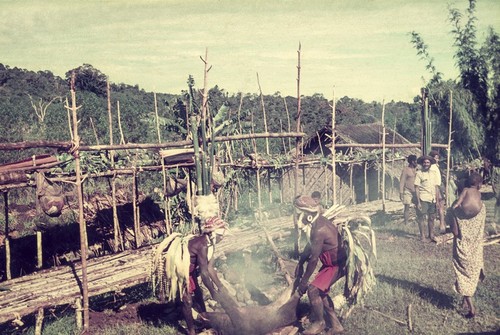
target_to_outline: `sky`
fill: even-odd
[[[207,63],[211,67],[207,79],[208,87],[217,86],[229,93],[259,93],[259,83],[263,94],[279,93],[297,97],[298,53],[300,43],[300,95],[322,94],[327,98],[347,96],[366,101],[412,101],[430,77],[410,41],[409,33],[414,30],[422,36],[438,70],[448,79],[457,79],[458,73],[455,67],[452,27],[448,20],[448,4],[465,11],[469,2],[465,0],[327,0],[162,0],[41,1],[27,0],[0,0],[0,64],[35,71],[50,71],[61,77],[68,71],[84,64],[90,64],[108,76],[111,82],[137,85],[147,91],[176,94],[187,89],[187,77],[193,75],[197,88],[203,88],[204,64],[200,58],[207,54]],[[477,0],[478,38],[483,41],[490,26],[500,34],[500,0]]]

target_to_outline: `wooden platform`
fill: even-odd
[[[0,283],[0,324],[34,313],[41,308],[45,308],[74,303],[77,298],[81,297],[81,263],[76,263],[72,266],[63,266],[49,269]],[[118,292],[125,288],[149,281],[152,246],[136,250],[129,250],[116,254],[88,260],[88,286],[89,296],[94,296],[109,292]],[[262,228],[257,225],[243,229],[231,228],[231,235],[227,236],[217,247],[216,255],[220,256],[224,252],[232,252],[245,249],[257,244],[266,243],[266,234]],[[274,239],[291,234],[293,230],[293,218],[289,216],[266,221],[262,223],[267,233]],[[345,215],[371,215],[382,209],[382,204],[379,200],[350,207],[344,211]],[[386,212],[401,212],[403,207],[400,201],[386,201]]]

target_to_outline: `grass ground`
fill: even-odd
[[[478,287],[474,299],[478,315],[473,319],[465,319],[461,304],[461,297],[453,291],[454,275],[451,259],[452,251],[452,244],[436,244],[431,242],[423,243],[418,238],[418,230],[415,221],[408,225],[403,224],[402,214],[388,215],[378,213],[372,220],[376,231],[378,257],[375,267],[377,283],[372,292],[367,295],[363,305],[357,306],[346,320],[341,321],[345,328],[345,335],[414,334],[498,334],[500,330],[499,306],[500,286],[500,244],[486,245],[484,254],[486,278]],[[162,320],[137,322],[138,318],[121,323],[117,320],[124,320],[119,311],[113,312],[103,311],[109,316],[108,326],[99,330],[98,334],[107,335],[129,334],[134,335],[167,334],[177,334],[178,330]],[[59,316],[44,325],[44,335],[67,334],[76,334],[73,316]],[[411,309],[410,317],[413,329],[411,332],[407,327],[409,305]],[[18,331],[24,334],[34,334],[33,328]],[[290,245],[280,243],[283,254]],[[333,289],[332,296],[336,295],[341,285]],[[492,206],[493,202],[486,199],[486,206]]]

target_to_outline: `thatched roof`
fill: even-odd
[[[346,125],[339,125],[335,127],[336,139],[335,144],[342,143],[378,144],[382,142],[382,123],[368,123],[370,124]],[[326,156],[331,154],[331,138],[332,133],[331,128],[324,128],[315,135],[311,137],[304,142],[304,154],[318,154],[322,153]],[[386,144],[410,144],[412,143],[389,127],[386,127]],[[395,149],[401,156],[406,157],[411,154],[419,155],[419,150],[416,148],[397,148]],[[352,149],[355,151],[369,151],[366,149],[357,147]]]

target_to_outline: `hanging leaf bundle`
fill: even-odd
[[[365,295],[372,289],[376,282],[372,264],[376,257],[376,244],[375,233],[371,226],[371,220],[367,217],[360,217],[356,218],[350,218],[338,225],[347,254],[346,275],[346,283],[343,296],[346,298],[346,305],[342,310],[341,315],[345,317],[349,314],[351,309],[357,304],[362,302]]]
[[[188,247],[188,242],[195,236],[191,235],[183,236],[179,233],[172,233],[159,244],[152,254],[151,275],[152,290],[158,297],[165,297],[166,301],[171,301],[175,300],[177,293],[182,294],[189,284],[189,275],[190,257]]]

